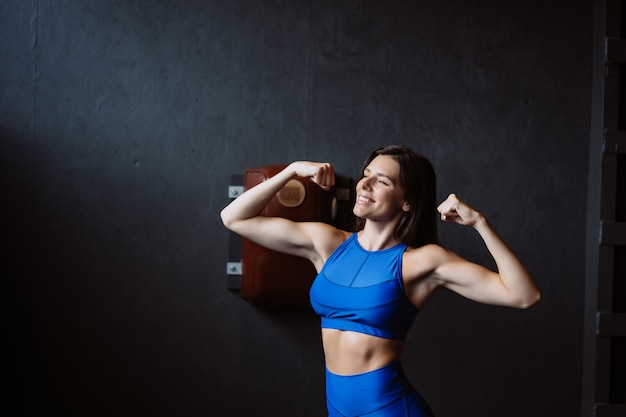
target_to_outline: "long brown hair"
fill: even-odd
[[[405,191],[405,200],[410,204],[410,210],[403,215],[394,232],[394,237],[411,247],[419,247],[431,243],[438,243],[436,204],[436,176],[432,165],[427,158],[404,146],[396,145],[389,145],[373,151],[365,161],[361,171],[362,176],[366,167],[379,155],[389,156],[398,162],[400,173],[400,182]],[[362,230],[365,224],[365,220],[357,217],[356,230]]]

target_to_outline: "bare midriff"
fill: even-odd
[[[400,359],[405,341],[386,339],[350,331],[322,328],[322,337],[327,369],[332,373],[340,375],[355,375],[375,370]]]

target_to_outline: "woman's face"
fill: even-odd
[[[400,182],[400,169],[398,164],[392,157],[384,155],[379,155],[366,167],[363,173],[363,178],[357,183],[356,190],[356,202],[353,211],[355,215],[361,218],[377,221],[389,221],[401,217],[404,212],[409,210],[409,206],[404,197],[405,192]]]

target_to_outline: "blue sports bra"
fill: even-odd
[[[333,252],[311,286],[309,294],[312,307],[321,318],[322,328],[353,331],[383,338],[404,340],[419,310],[412,304],[406,295],[402,280],[402,256],[407,246],[402,243],[382,251],[368,251],[361,247],[355,232]]]

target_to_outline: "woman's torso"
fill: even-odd
[[[326,368],[331,372],[338,375],[355,375],[381,368],[388,364],[400,359],[404,345],[404,341],[387,339],[350,331],[324,328],[322,332],[322,342],[324,351]]]
[[[313,307],[322,317],[322,338],[328,370],[336,374],[349,375],[362,373],[377,369],[400,358],[404,344],[404,338],[418,310],[406,294],[404,287],[404,258],[414,251],[401,243],[380,251],[368,251],[359,246],[358,237],[355,233],[339,244],[337,248],[328,258],[311,290],[311,299]]]

